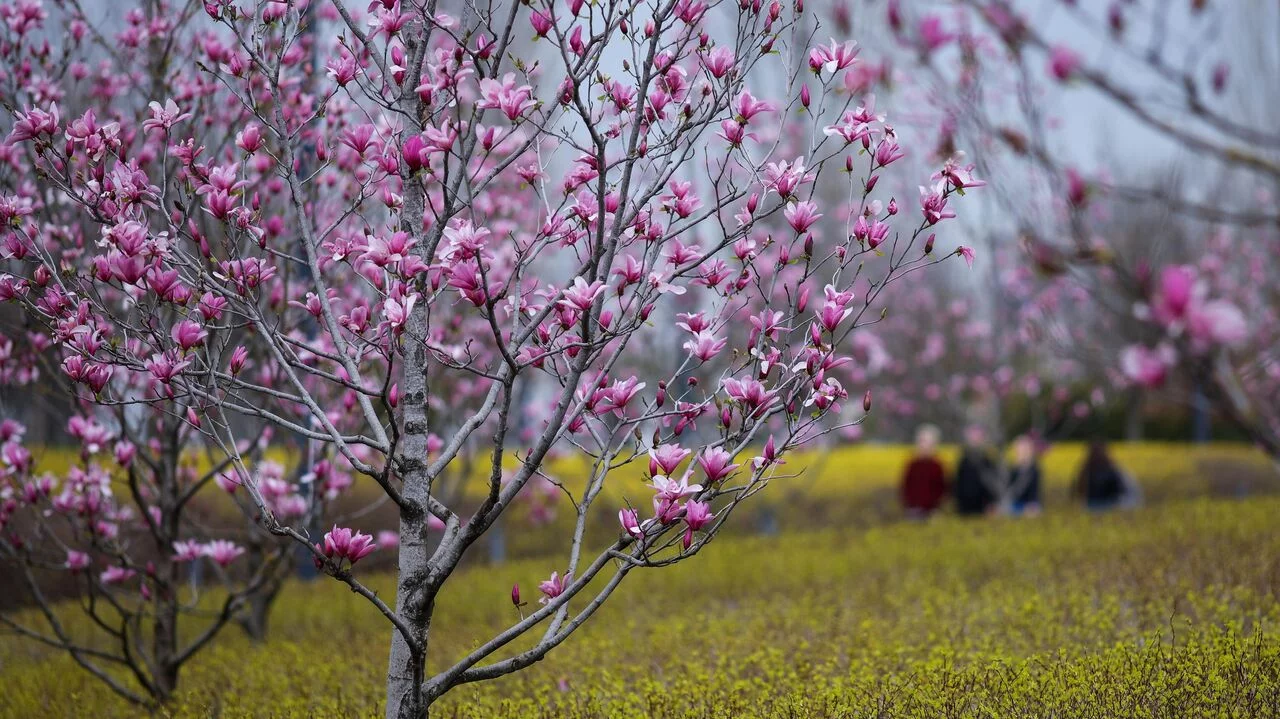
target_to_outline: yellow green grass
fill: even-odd
[[[1065,509],[1035,520],[934,520],[929,523],[787,532],[774,538],[723,538],[685,565],[635,574],[609,605],[551,657],[518,676],[458,689],[437,705],[433,717],[501,717],[1280,717],[1280,566],[1279,497],[1244,500],[1174,498],[1135,513],[1096,516]],[[375,611],[334,582],[290,585],[275,610],[270,640],[257,646],[230,632],[184,672],[180,696],[163,714],[178,717],[326,717],[377,716],[389,629]],[[12,637],[0,638],[0,717],[135,716],[63,656]],[[461,654],[516,618],[507,595],[515,580],[529,593],[561,560],[540,558],[464,571],[452,583],[438,610],[432,642],[437,663]],[[372,579],[388,595],[390,579]]]

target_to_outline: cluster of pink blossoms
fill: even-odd
[[[1226,299],[1209,299],[1209,289],[1194,267],[1187,265],[1167,266],[1160,271],[1149,302],[1137,307],[1136,314],[1161,330],[1164,336],[1154,347],[1137,344],[1125,348],[1120,357],[1122,371],[1131,381],[1146,387],[1162,386],[1182,353],[1194,356],[1206,354],[1216,349],[1237,346],[1247,338],[1248,325],[1241,310]]]

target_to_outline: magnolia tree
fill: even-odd
[[[230,604],[270,571],[269,559],[242,554],[183,517],[184,503],[217,481],[261,528],[309,552],[318,568],[367,600],[389,623],[386,716],[419,717],[450,688],[515,672],[539,660],[586,622],[630,573],[691,558],[777,473],[787,451],[841,425],[837,412],[852,390],[870,410],[870,387],[846,388],[833,373],[856,360],[851,334],[890,311],[883,290],[967,249],[939,235],[962,191],[982,185],[959,160],[945,160],[914,197],[883,197],[879,177],[904,154],[893,128],[845,87],[858,53],[850,41],[815,42],[802,6],[776,2],[504,3],[452,13],[411,0],[381,0],[372,4],[210,1],[183,11],[151,2],[127,11],[122,28],[97,27],[73,5],[48,9],[29,1],[6,5],[4,103],[12,110],[4,149],[5,270],[0,295],[20,309],[101,439],[84,445],[83,465],[59,478],[40,478],[16,427],[5,432],[4,555],[32,573],[75,572],[88,599],[113,607],[99,625],[117,644],[76,645],[58,627],[60,609],[44,608],[52,633],[26,632],[65,650],[131,700],[164,700],[173,690],[181,664],[223,626],[214,621],[192,646],[177,647],[178,565],[203,560],[228,570]],[[430,646],[434,604],[454,571],[518,498],[550,486],[569,497],[575,514],[565,548],[529,610],[517,585],[511,626],[466,648]],[[379,491],[399,512],[399,533],[379,542],[355,526],[310,532],[329,495],[353,484]],[[264,429],[305,439],[315,467],[295,480],[264,475]],[[399,544],[395,598],[379,596],[353,569],[381,544]],[[477,505],[464,507],[441,490],[447,474],[471,461],[485,483]],[[615,469],[647,460],[648,484],[623,489],[635,506],[602,499]],[[543,467],[554,451],[585,457],[582,481],[558,482]],[[852,208],[824,239],[819,188],[835,188]],[[584,529],[599,514],[618,517],[619,539],[590,547]],[[685,338],[674,359],[649,356],[671,334]],[[178,470],[197,451],[209,457],[202,473]],[[779,157],[783,137],[801,137],[801,153]]]
[[[1110,298],[1112,320],[1093,333],[1108,349],[1111,369],[1133,387],[1176,387],[1185,399],[1198,392],[1274,457],[1279,447],[1274,399],[1279,391],[1275,337],[1276,293],[1242,279],[1258,276],[1257,258],[1244,247],[1274,247],[1280,220],[1274,193],[1280,180],[1280,138],[1269,119],[1280,69],[1272,32],[1280,9],[1188,0],[1184,3],[964,0],[945,6],[887,3],[879,19],[911,56],[916,84],[942,115],[939,147],[966,141],[980,148],[980,173],[1000,178],[990,196],[1026,241],[1030,263],[1068,278],[1095,299]],[[1106,109],[1119,137],[1135,137],[1154,154],[1189,152],[1195,163],[1176,179],[1167,170],[1140,174],[1104,159],[1095,170],[1081,136],[1082,107]],[[1132,213],[1135,206],[1156,203],[1198,239],[1180,256],[1157,262],[1160,237],[1150,230],[1139,248],[1112,234],[1114,216]]]

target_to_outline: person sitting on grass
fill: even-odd
[[[1078,475],[1074,493],[1085,501],[1086,507],[1091,511],[1105,511],[1117,508],[1131,508],[1137,506],[1141,501],[1140,491],[1135,482],[1116,466],[1110,457],[1104,440],[1098,439],[1091,442],[1085,461]]]
[[[985,432],[981,426],[972,425],[965,429],[965,442],[961,457],[957,466],[953,490],[957,513],[963,516],[981,516],[992,510],[996,498],[992,488],[996,472],[995,464],[986,442]]]
[[[1009,512],[1015,516],[1037,516],[1041,510],[1041,477],[1035,442],[1029,435],[1020,435],[1012,442],[1013,457],[1007,494],[1009,498]]]
[[[947,483],[944,468],[935,456],[940,437],[940,431],[933,425],[923,425],[916,431],[915,455],[906,467],[903,477],[901,489],[901,498],[907,517],[915,519],[925,519],[938,509],[947,490]]]

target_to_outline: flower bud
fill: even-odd
[[[936,237],[936,233],[931,233],[927,239],[925,246],[924,251],[926,255],[931,253],[933,249]]]
[[[871,390],[868,389],[865,393],[863,399],[863,406],[864,412],[869,412],[872,406],[872,397]]]

